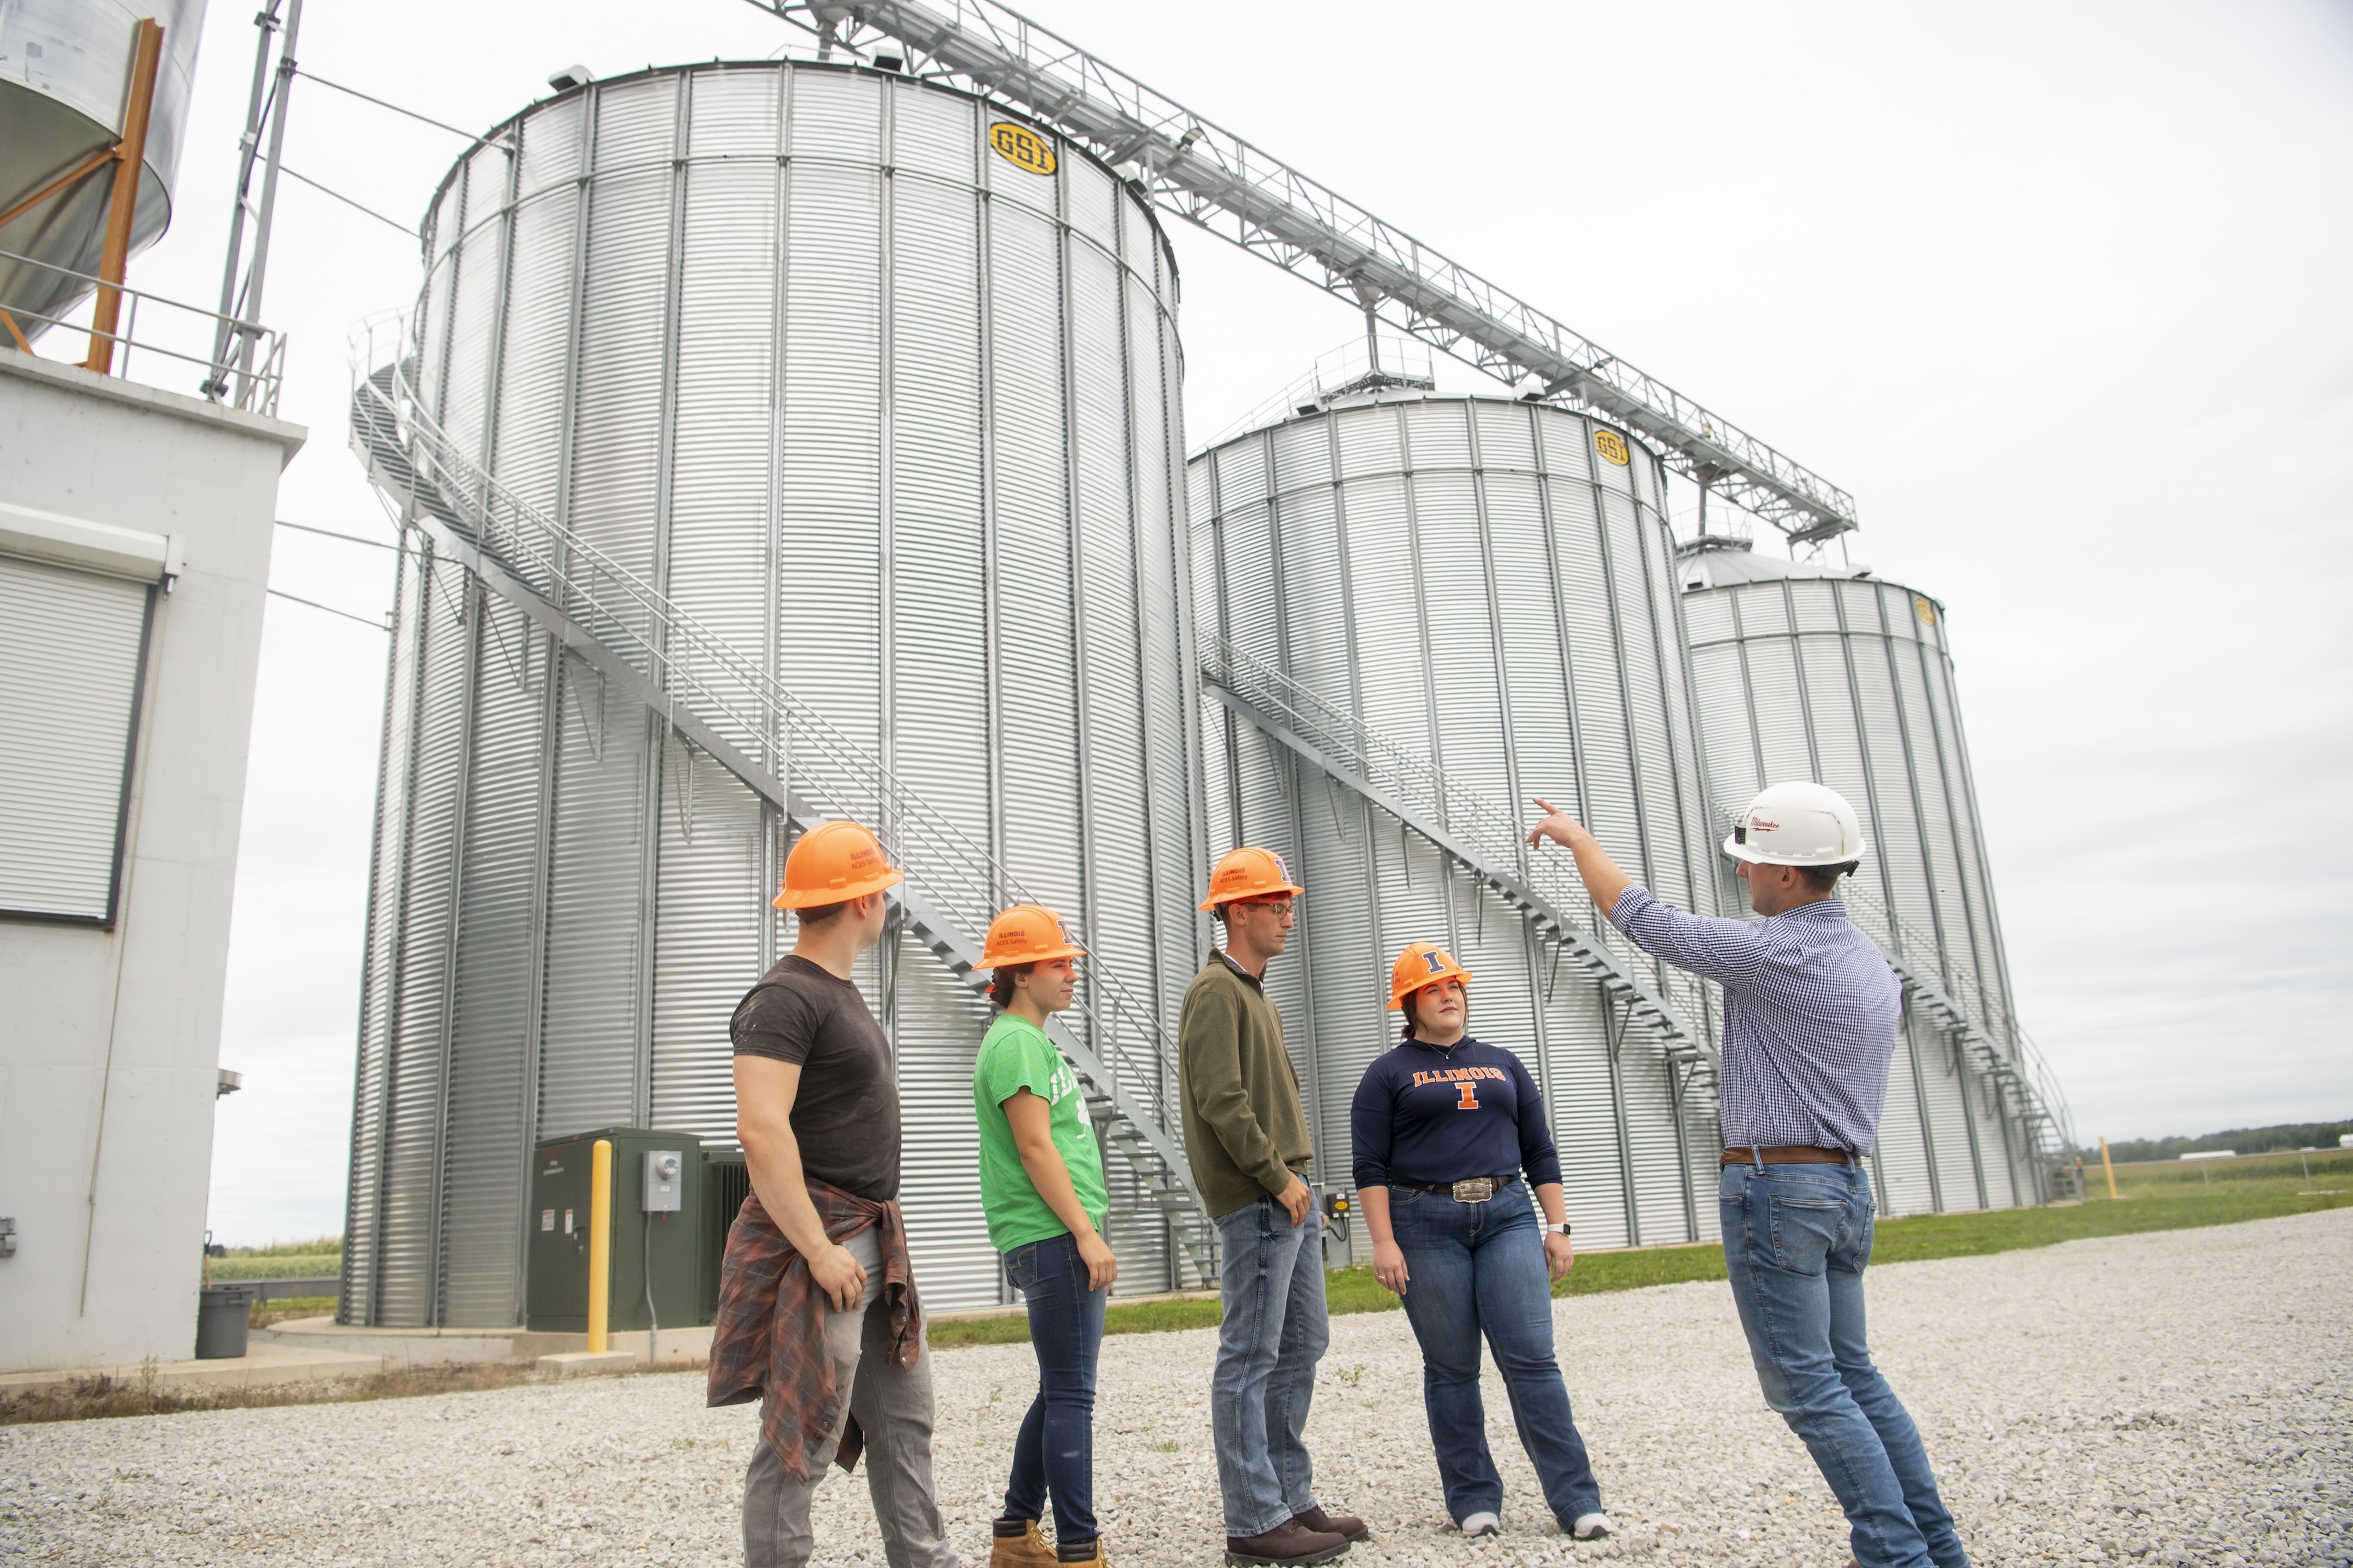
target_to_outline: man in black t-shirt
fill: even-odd
[[[789,855],[776,906],[797,911],[797,943],[745,995],[732,1020],[738,1126],[754,1191],[731,1232],[712,1363],[712,1403],[764,1398],[763,1433],[747,1474],[743,1531],[749,1568],[802,1568],[811,1555],[810,1500],[829,1462],[853,1463],[863,1444],[871,1493],[893,1568],[958,1568],[936,1505],[929,1451],[935,1404],[897,1201],[901,1165],[900,1108],[887,1038],[851,977],[857,959],[883,934],[886,889],[902,880],[866,828],[835,820],[805,832]]]

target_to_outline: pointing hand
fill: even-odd
[[[1587,830],[1570,816],[1540,797],[1534,797],[1535,805],[1547,814],[1527,836],[1526,843],[1533,847],[1547,838],[1573,848],[1576,838],[1587,836]]]

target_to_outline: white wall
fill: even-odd
[[[279,475],[306,437],[302,428],[0,349],[0,500],[177,538],[185,569],[156,610],[145,669],[117,922],[112,930],[0,918],[0,1214],[16,1219],[17,1254],[0,1260],[0,1371],[186,1359],[193,1352],[211,1151],[223,986],[253,699]]]

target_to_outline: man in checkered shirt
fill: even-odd
[[[1861,1568],[1966,1568],[1967,1561],[1915,1425],[1869,1355],[1862,1281],[1874,1231],[1870,1177],[1859,1161],[1873,1148],[1902,1007],[1901,986],[1878,947],[1850,922],[1835,885],[1869,851],[1852,805],[1833,791],[1810,783],[1777,785],[1757,795],[1725,844],[1761,921],[1712,920],[1677,910],[1630,880],[1582,826],[1550,805],[1528,842],[1556,841],[1570,848],[1589,896],[1626,937],[1652,956],[1715,982],[1724,991],[1719,1202],[1728,1277],[1767,1401],[1805,1443],[1850,1520],[1852,1555]]]

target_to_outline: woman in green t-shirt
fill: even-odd
[[[1044,1032],[1050,1016],[1071,1006],[1082,952],[1053,913],[1037,905],[1018,905],[1001,913],[989,928],[981,964],[995,971],[990,998],[1003,1010],[985,1036],[974,1069],[975,1108],[979,1129],[981,1192],[992,1243],[1003,1256],[1008,1279],[1027,1299],[1029,1332],[1041,1375],[1039,1392],[1018,1431],[1002,1515],[994,1523],[990,1568],[1038,1568],[1105,1562],[1092,1504],[1092,1415],[1106,1296],[1117,1272],[1117,1261],[1099,1233],[1108,1206],[1101,1155],[1074,1073]],[[1056,1545],[1049,1551],[1037,1527],[1050,1492],[1056,1518]]]

